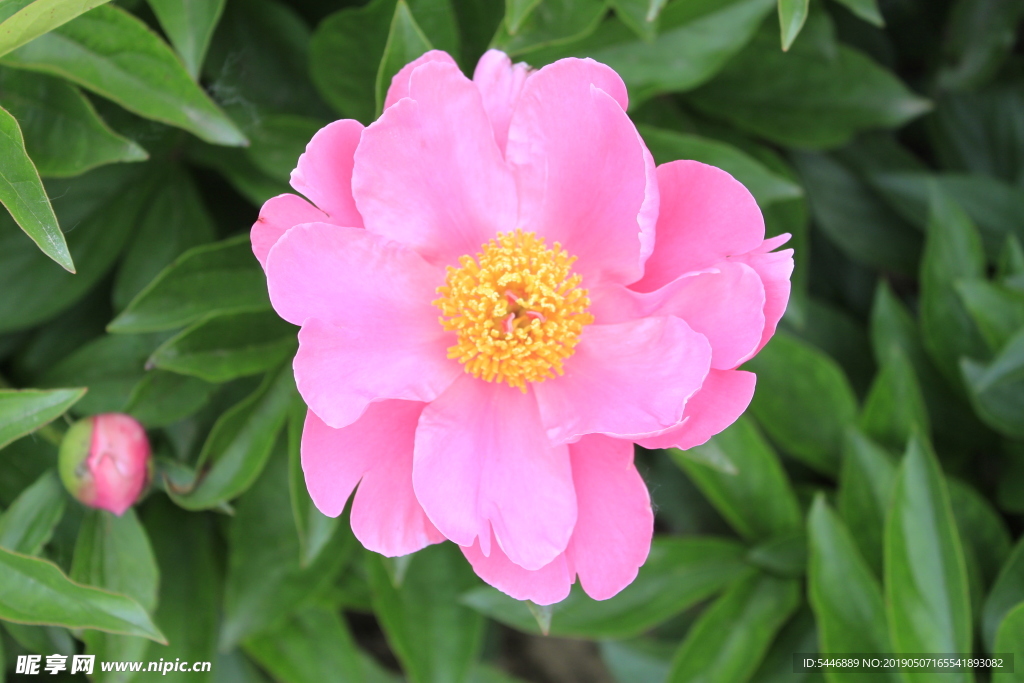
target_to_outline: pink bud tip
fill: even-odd
[[[136,420],[125,414],[108,413],[94,416],[81,420],[70,428],[61,445],[59,459],[60,476],[65,486],[74,497],[87,506],[108,510],[120,516],[136,501],[145,488],[150,478],[150,446],[144,429]]]

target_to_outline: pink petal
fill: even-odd
[[[476,254],[484,243],[499,232],[517,228],[515,182],[494,140],[492,129],[477,88],[452,65],[435,61],[417,67],[410,78],[410,99],[402,99],[385,111],[379,120],[367,128],[355,156],[353,191],[368,230],[412,247],[432,263],[446,265],[456,263],[459,256]]]
[[[342,429],[333,429],[321,421],[312,411],[308,412],[302,437],[301,459],[307,487],[315,505],[326,515],[336,517],[341,513],[354,488],[359,484],[351,512],[351,523],[355,535],[367,549],[389,556],[405,555],[444,539],[427,518],[415,497],[412,488],[412,454],[414,431],[424,404],[404,401],[387,401],[372,405],[358,422]]]
[[[402,67],[393,77],[387,93],[384,105],[385,110],[401,99],[410,96],[410,82],[413,71],[423,64],[431,62],[439,62],[457,66],[453,58],[446,52],[439,50],[430,50],[411,62]]]
[[[598,433],[620,436],[632,436],[660,431],[680,422],[687,399],[699,389],[708,370],[712,352],[707,340],[678,318],[665,315],[607,325],[593,325],[585,328],[576,352],[565,364],[566,375],[533,385],[548,439],[557,444],[570,442],[585,434]]]
[[[510,121],[524,84],[530,73],[530,68],[524,62],[513,65],[509,56],[498,50],[490,49],[479,60],[472,79],[480,91],[485,109],[492,125],[496,143],[504,155]]]
[[[360,229],[316,223],[293,227],[271,250],[267,266],[270,297],[277,312],[286,320],[304,326],[299,334],[300,348],[293,365],[298,389],[312,410],[331,427],[341,428],[355,421],[372,401],[385,398],[432,401],[462,372],[458,362],[446,358],[452,337],[439,326],[437,309],[430,303],[443,276],[413,251]]]
[[[647,487],[633,464],[633,448],[632,443],[592,434],[569,447],[578,501],[578,520],[567,552],[587,594],[598,601],[612,597],[632,582],[648,555],[653,534],[653,513]]]
[[[793,257],[794,249],[788,249],[778,252],[767,253],[789,240],[790,234],[785,234],[767,240],[756,249],[746,254],[732,257],[731,261],[747,264],[756,271],[762,281],[765,292],[764,317],[765,323],[759,344],[754,352],[759,351],[770,340],[787,307],[791,291],[791,277],[794,267]]]
[[[753,373],[734,370],[713,370],[708,373],[701,390],[688,401],[682,423],[658,435],[637,440],[642,447],[653,449],[675,447],[685,450],[702,444],[732,424],[747,408],[753,396],[756,378]]]
[[[643,279],[631,286],[638,291],[650,292],[689,272],[711,267],[731,255],[744,254],[759,246],[764,238],[764,221],[755,200],[746,188],[725,171],[696,161],[676,161],[658,167],[657,174],[662,201],[657,226],[657,240],[654,251],[646,263]]]
[[[576,520],[576,504],[568,451],[566,446],[551,446],[545,436],[533,393],[463,375],[449,389],[424,410],[416,435],[413,476],[416,494],[431,520],[446,537],[462,546],[471,546],[479,536],[484,554],[493,552],[489,542],[492,528],[498,544],[511,561],[526,569],[540,569],[564,551]]]
[[[506,158],[516,168],[520,201],[520,227],[561,243],[569,253],[579,258],[574,268],[584,276],[584,286],[594,286],[606,280],[628,284],[642,276],[643,262],[653,245],[658,192],[652,171],[654,166],[641,139],[624,110],[625,89],[617,75],[609,68],[590,60],[563,59],[532,74],[525,84],[509,128]]]
[[[510,561],[497,544],[492,544],[490,556],[483,555],[478,541],[471,546],[460,548],[479,577],[491,585],[518,600],[529,600],[538,605],[549,605],[562,601],[568,596],[571,586],[575,579],[575,572],[569,567],[565,554],[561,554],[544,567],[534,571],[527,570]]]
[[[298,159],[297,166],[291,175],[291,186],[331,217],[329,222],[350,227],[363,227],[363,220],[353,199],[352,192],[353,157],[364,127],[358,121],[347,119],[332,122],[317,132],[307,145],[306,150]]]
[[[262,207],[258,218],[252,227],[250,235],[253,251],[262,266],[266,270],[266,261],[269,251],[285,232],[295,225],[314,222],[331,222],[327,215],[302,198],[291,194],[282,194],[267,200]]]

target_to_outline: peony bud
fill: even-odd
[[[144,429],[136,420],[126,414],[108,413],[86,418],[74,424],[68,431],[60,447],[58,467],[61,479],[68,491],[78,500],[87,506],[108,510],[120,516],[135,502],[146,486],[150,477],[150,446]]]

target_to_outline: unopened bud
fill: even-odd
[[[67,489],[74,497],[87,506],[108,510],[120,516],[136,501],[148,483],[150,476],[150,446],[144,429],[136,420],[126,414],[108,413],[86,418],[74,424],[67,432],[60,447],[58,467],[61,479]]]

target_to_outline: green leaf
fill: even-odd
[[[300,554],[300,565],[304,567],[314,562],[336,531],[341,517],[330,518],[318,510],[307,490],[301,462],[301,437],[307,410],[301,401],[294,401],[288,416],[289,484],[292,512],[295,522],[299,540]]]
[[[49,469],[33,484],[22,492],[9,508],[0,515],[0,547],[29,555],[37,555],[52,535],[54,528],[60,521],[64,513],[67,498],[55,470]]]
[[[46,391],[33,389],[23,390],[0,390],[0,448],[30,433],[54,420],[65,412],[85,395],[86,389],[59,389]]]
[[[846,7],[854,14],[865,21],[879,27],[884,27],[885,23],[884,19],[877,5],[877,0],[835,0]]]
[[[417,24],[404,0],[398,0],[395,10],[375,82],[376,112],[378,117],[383,110],[385,99],[393,78],[402,67],[432,49],[431,43]]]
[[[198,191],[189,174],[179,167],[171,166],[153,174],[146,194],[147,202],[119,268],[114,286],[113,301],[115,309],[121,310],[168,265],[189,248],[212,241],[216,232],[214,222],[205,207]]]
[[[210,382],[222,382],[270,370],[294,355],[296,348],[296,328],[283,320],[272,311],[214,315],[200,320],[165,342],[154,351],[147,364],[170,371],[194,376]]]
[[[654,539],[649,557],[640,569],[636,580],[614,597],[604,601],[593,601],[576,585],[565,600],[552,606],[551,635],[563,637],[617,639],[637,636],[717,593],[746,571],[743,546],[731,539],[712,537],[658,537]],[[524,632],[540,633],[537,622],[525,604],[489,587],[480,587],[463,596],[461,601],[487,616]]]
[[[760,683],[820,683],[824,680],[820,672],[793,673],[793,653],[812,653],[819,652],[814,613],[805,603],[781,630],[751,680]]]
[[[733,146],[713,139],[666,130],[640,124],[638,128],[657,163],[662,164],[681,159],[695,160],[718,167],[728,172],[744,185],[754,196],[760,206],[764,207],[779,201],[797,198],[803,195],[802,187],[787,178],[774,172],[759,161]]]
[[[187,72],[193,79],[197,79],[215,28],[222,14],[226,0],[148,0],[149,4],[184,64]]]
[[[590,35],[608,10],[603,0],[541,0],[523,19],[515,33],[511,32],[508,22],[501,24],[492,42],[492,46],[514,56],[533,50],[570,43]]]
[[[674,648],[672,644],[648,638],[639,638],[625,641],[610,640],[600,641],[601,658],[615,680],[624,683],[631,681],[643,681],[647,683],[665,683],[670,669],[672,652]]]
[[[141,636],[165,643],[163,636],[150,619],[144,608],[135,600],[127,596],[78,584],[67,578],[57,566],[48,561],[19,554],[0,548],[0,573],[5,578],[0,584],[0,618],[17,623],[32,624],[51,624],[74,628],[96,629],[110,633]]]
[[[970,602],[964,555],[945,482],[937,461],[929,446],[918,437],[913,437],[898,472],[885,530],[885,590],[892,645],[896,653],[949,652],[970,652],[972,627]],[[903,672],[905,681],[929,681],[933,675],[925,673]],[[950,681],[972,681],[973,677],[968,670],[950,673]]]
[[[886,451],[855,429],[851,429],[846,435],[837,504],[839,511],[861,554],[878,577],[882,576],[883,566],[883,533],[896,473],[896,464]]]
[[[949,12],[943,52],[949,63],[940,70],[937,76],[938,87],[954,90],[974,88],[995,76],[996,71],[1011,53],[1016,39],[1015,28],[1024,14],[1024,6],[1014,0],[958,0]]]
[[[197,463],[198,479],[191,490],[179,493],[172,489],[170,493],[177,504],[189,510],[207,509],[219,506],[247,490],[259,476],[275,447],[279,433],[287,417],[289,406],[296,396],[294,380],[291,368],[287,366],[275,373],[269,373],[256,392],[221,415],[205,441]]]
[[[0,55],[4,55],[15,49],[60,26],[89,10],[109,0],[13,0],[7,3],[7,7],[0,8]]]
[[[305,569],[299,566],[299,547],[294,525],[289,515],[288,466],[286,448],[277,448],[255,484],[238,502],[228,529],[229,548],[223,619],[219,639],[220,651],[227,650],[246,638],[279,624],[301,604],[333,581],[356,547],[356,542],[347,525],[341,526],[315,562]]]
[[[930,118],[930,137],[942,167],[950,170],[971,172],[976,180],[983,180],[982,176],[993,177],[1018,186],[1024,170],[1024,139],[1020,125],[1022,113],[1021,107],[1024,91],[1019,82],[1009,82],[998,86],[959,93],[948,93],[939,99],[934,116]]]
[[[206,404],[214,390],[214,386],[199,379],[160,370],[148,371],[143,378],[134,388],[123,410],[148,428],[166,427],[193,414]]]
[[[258,123],[248,131],[251,139],[251,145],[243,152],[256,168],[270,177],[285,183],[289,182],[291,172],[296,166],[298,157],[305,152],[306,146],[314,135],[328,123],[324,120],[291,114],[269,114],[259,116]],[[220,155],[220,149],[213,148],[212,153]]]
[[[835,361],[815,348],[785,333],[777,333],[772,341],[744,367],[757,373],[758,384],[750,409],[771,438],[786,451],[818,471],[833,475],[838,472],[843,434],[846,428],[854,423],[857,407],[856,399],[847,379]]]
[[[869,267],[894,271],[908,275],[916,272],[923,244],[921,235],[880,199],[853,172],[831,156],[813,153],[797,153],[792,157],[800,172],[816,224],[834,244],[853,260]]]
[[[523,23],[542,0],[505,0],[505,13],[504,24],[509,34],[514,35],[519,31]]]
[[[981,634],[986,650],[991,653],[999,651],[996,644],[999,627],[1014,606],[1024,601],[1024,537],[1017,544],[1003,566],[986,599],[982,610],[981,623]]]
[[[907,440],[915,429],[922,434],[930,433],[930,425],[926,406],[912,366],[904,353],[897,347],[891,350],[873,383],[860,415],[859,426],[866,434],[880,443],[895,450],[901,450],[906,447]]]
[[[186,153],[189,160],[195,164],[216,170],[221,175],[231,184],[234,189],[256,207],[260,207],[270,198],[293,190],[285,181],[267,175],[254,163],[247,150],[219,148],[196,140],[186,146]]]
[[[0,201],[22,229],[38,246],[42,251],[68,271],[74,274],[75,268],[64,237],[38,172],[27,152],[21,130],[16,119],[4,108],[0,107],[0,177]]]
[[[782,50],[788,51],[806,22],[809,11],[809,0],[778,0],[778,10],[781,33]]]
[[[859,51],[833,41],[832,29],[825,12],[818,12],[809,18],[804,30],[805,38],[787,53],[779,51],[776,30],[767,26],[757,33],[749,46],[730,62],[714,80],[690,96],[692,103],[708,114],[725,119],[741,129],[783,145],[802,148],[823,149],[842,145],[860,131],[879,127],[896,128],[928,111],[931,103],[916,95],[892,74]]]
[[[808,557],[806,536],[802,531],[783,536],[779,536],[760,543],[752,547],[747,554],[745,559],[751,565],[759,568],[770,574],[784,578],[799,578],[803,576],[806,570]]]
[[[739,683],[748,680],[757,668],[778,631],[799,605],[800,597],[799,581],[789,579],[781,579],[752,571],[747,576],[738,580],[710,607],[700,617],[690,630],[675,656],[668,680],[674,682],[701,680],[710,682]]]
[[[150,155],[133,141],[116,133],[101,119],[88,99],[76,88],[57,78],[12,69],[0,68],[0,101],[20,123],[25,140],[25,148],[42,177],[71,177],[108,163],[144,161]]]
[[[1015,607],[1004,619],[997,634],[995,644],[995,651],[1001,653],[1014,653],[1015,662],[1019,662],[1021,657],[1024,653],[1024,601]],[[1024,671],[1015,663],[1015,673],[1010,677],[1002,673],[993,673],[993,679],[997,681],[1015,681],[1019,683],[1024,680]]]
[[[0,505],[10,506],[18,496],[49,469],[57,465],[57,447],[45,440],[32,437],[25,437],[16,441],[0,450]]]
[[[957,282],[955,288],[963,304],[990,350],[994,352],[999,351],[1019,329],[1024,328],[1024,293],[1000,284],[978,279],[970,279]]]
[[[867,653],[882,655],[892,651],[889,638],[881,586],[858,551],[851,534],[819,493],[808,516],[808,531],[810,542],[810,559],[808,585],[809,599],[817,618],[820,648],[823,653]],[[860,674],[835,671],[828,674],[829,683],[842,683],[860,680]],[[895,683],[901,679],[897,673],[887,672],[875,676],[876,680]]]
[[[667,0],[609,0],[609,4],[615,11],[618,18],[646,42],[653,42],[657,34],[658,26],[657,20]]]
[[[968,388],[968,394],[978,416],[988,425],[997,431],[1014,438],[1024,438],[1024,328],[1006,344],[1005,348],[989,363],[985,364],[968,358],[961,358],[960,368]]]
[[[483,636],[484,622],[482,615],[458,602],[457,596],[479,583],[455,544],[444,543],[426,547],[413,555],[401,586],[396,587],[384,565],[385,558],[367,553],[366,558],[375,614],[405,672],[413,683],[427,683],[464,680],[478,658]]]
[[[8,66],[60,76],[113,101],[141,116],[184,129],[211,143],[238,146],[246,144],[245,136],[192,79],[172,50],[140,20],[118,7],[107,5],[95,9],[2,57],[1,62]]]
[[[720,450],[735,467],[736,473],[730,474],[669,451],[674,461],[682,468],[721,514],[740,535],[751,540],[766,539],[801,531],[801,517],[799,504],[776,454],[749,419],[741,417],[737,422],[703,445],[690,450],[705,451]]]
[[[356,645],[339,614],[320,607],[308,607],[299,611],[278,627],[252,637],[245,642],[245,651],[278,680],[294,683],[357,683],[366,680]]]
[[[954,478],[949,478],[947,482],[953,511],[963,548],[973,615],[978,622],[981,618],[985,595],[1011,550],[1011,538],[1005,522],[989,502],[972,487]]]
[[[144,332],[172,329],[188,325],[212,313],[230,313],[265,310],[270,308],[265,275],[252,253],[248,235],[242,235],[215,243],[192,248],[169,265],[133,299],[123,312],[108,325],[108,330],[115,333]]]

